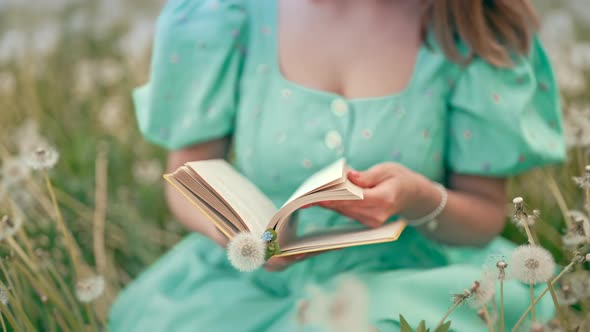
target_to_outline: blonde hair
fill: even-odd
[[[512,55],[517,54],[527,54],[530,50],[534,34],[538,28],[539,24],[537,15],[529,0],[428,0],[425,4],[425,14],[423,22],[423,31],[424,37],[428,31],[433,30],[437,42],[447,57],[452,61],[462,64],[467,64],[476,56],[497,67],[508,67],[512,65]],[[458,41],[467,46],[467,53],[461,51]]]

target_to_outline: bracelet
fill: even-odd
[[[435,183],[435,187],[440,191],[441,195],[441,200],[439,204],[433,211],[426,215],[420,218],[411,220],[406,220],[406,222],[409,226],[416,227],[423,225],[429,222],[434,221],[437,216],[443,211],[447,203],[448,195],[445,187],[439,183]]]

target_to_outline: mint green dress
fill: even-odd
[[[134,96],[139,126],[146,139],[168,149],[178,149],[225,136],[233,137],[236,168],[252,181],[278,205],[285,201],[298,185],[311,174],[344,156],[355,169],[363,170],[381,162],[397,162],[442,184],[448,172],[506,178],[540,165],[564,160],[565,150],[557,88],[547,57],[537,40],[529,57],[519,58],[512,69],[498,69],[477,58],[465,68],[452,63],[435,47],[421,47],[410,83],[402,92],[380,97],[348,99],[333,93],[315,90],[290,81],[281,75],[277,61],[277,9],[275,0],[170,0],[158,20],[149,82],[135,91]],[[398,316],[401,312],[413,325],[423,318],[433,327],[451,305],[450,292],[459,292],[480,278],[481,268],[488,254],[507,255],[514,246],[499,238],[483,249],[453,248],[431,241],[412,228],[407,228],[397,242],[358,247],[326,253],[296,264],[282,272],[271,273],[261,269],[251,273],[240,273],[231,266],[223,249],[199,234],[190,235],[141,275],[122,292],[112,308],[109,320],[109,331],[198,331],[215,332],[238,331],[316,331],[309,327],[299,326],[294,317],[297,302],[307,296],[304,290],[308,284],[328,284],[340,274],[354,274],[366,284],[369,294],[371,323],[383,332],[399,330]],[[304,210],[299,216],[299,232],[356,222],[328,210],[317,207]],[[528,305],[528,287],[515,281],[506,285],[506,320],[510,327]],[[452,314],[451,318],[454,331],[482,331],[486,328],[472,309],[465,305]],[[546,318],[553,313],[549,302],[542,302],[537,309],[537,316]]]

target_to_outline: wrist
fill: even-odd
[[[439,185],[422,176],[415,188],[415,192],[406,209],[400,213],[405,218],[409,220],[416,220],[421,219],[429,215],[439,207],[443,199],[443,194]]]

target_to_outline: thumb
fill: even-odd
[[[387,178],[387,173],[384,168],[377,165],[365,171],[359,171],[353,170],[349,171],[348,176],[349,180],[355,184],[361,187],[366,188],[370,188],[375,186]]]

